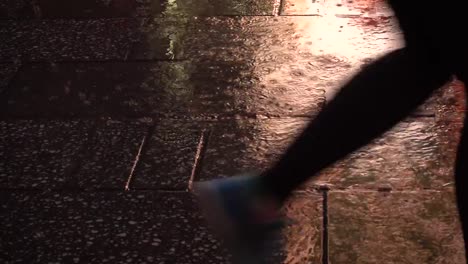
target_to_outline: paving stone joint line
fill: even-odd
[[[329,222],[328,215],[328,192],[330,191],[324,190],[323,191],[323,199],[322,204],[323,202],[322,209],[323,216],[322,239],[322,264],[329,264],[329,233],[328,226]]]
[[[142,154],[142,150],[145,145],[147,141],[147,136],[144,136],[140,145],[134,161],[129,175],[125,186],[125,190],[128,191],[130,190],[130,185],[131,185],[135,170],[138,165]]]
[[[209,132],[208,130],[204,129],[203,129],[201,133],[199,141],[197,147],[196,153],[195,155],[191,173],[190,177],[188,181],[188,185],[187,189],[192,191],[193,187],[193,184],[196,178],[196,175],[200,172],[201,168],[201,164],[204,154],[203,156],[205,149],[206,151],[206,139]]]

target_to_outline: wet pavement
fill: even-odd
[[[329,249],[330,263],[464,263],[462,238],[459,234],[460,227],[458,222],[456,208],[454,201],[454,195],[450,190],[438,191],[430,191],[420,192],[394,192],[390,193],[374,192],[329,192],[329,228],[330,244]]]
[[[305,126],[333,97],[342,82],[377,56],[402,46],[401,36],[391,10],[380,1],[372,0],[246,0],[222,1],[200,0],[85,0],[72,3],[56,0],[5,0],[0,5],[0,208],[0,263],[227,263],[229,256],[203,222],[190,189],[194,182],[231,176],[244,171],[259,171],[270,167]],[[380,138],[324,171],[296,192],[284,209],[286,215],[292,220],[276,243],[269,263],[464,263],[462,238],[454,198],[453,166],[465,110],[463,84],[453,81],[438,91],[405,120]]]

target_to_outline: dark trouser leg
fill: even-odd
[[[390,0],[395,11],[399,17],[402,27],[405,32],[411,32],[407,38],[407,42],[419,45],[426,45],[438,50],[440,57],[444,64],[448,67],[450,72],[454,73],[467,87],[468,84],[468,42],[465,37],[468,24],[466,22],[466,9],[464,1],[460,0],[448,0],[441,4],[427,0],[416,5],[413,1],[399,0]],[[460,219],[462,225],[465,244],[465,254],[467,262],[468,260],[468,154],[468,118],[465,118],[463,134],[458,151],[455,171],[456,193],[457,203]],[[420,10],[419,7],[423,7],[427,10]]]
[[[427,98],[431,92],[445,83],[452,72],[467,85],[468,81],[468,43],[465,39],[466,25],[466,12],[462,0],[448,0],[443,3],[425,1],[389,0],[399,20],[401,27],[405,34],[406,49],[389,54],[368,67],[343,87],[337,96],[306,129],[275,166],[265,173],[262,178],[268,191],[280,200],[285,200],[294,189],[324,168],[344,157],[351,152],[366,144],[390,128],[407,115]],[[457,157],[456,174],[456,187],[457,201],[465,242],[465,252],[468,259],[468,119],[466,119]]]
[[[467,191],[468,183],[468,118],[465,118],[465,121],[463,131],[463,135],[459,146],[457,158],[457,162],[455,171],[456,193],[457,203],[461,222],[464,233],[464,240],[468,241],[468,189]],[[465,241],[465,253],[468,261],[468,249],[467,244]]]
[[[263,180],[267,190],[280,200],[285,200],[290,194],[295,189],[318,172],[366,144],[392,127],[405,117],[428,98],[433,91],[441,86],[449,80],[450,74],[427,54],[405,48],[392,52],[368,66],[343,87],[336,96],[308,126],[297,140],[290,147],[278,163],[263,175]]]
[[[465,256],[468,263],[468,116],[465,116],[464,125],[462,132],[462,136],[458,148],[455,172],[456,194],[457,205],[461,222],[465,244]],[[452,64],[455,68],[456,77],[465,83],[465,90],[468,83],[468,46],[463,45],[463,47],[460,46],[460,50],[454,58]],[[468,93],[466,98],[468,99]]]

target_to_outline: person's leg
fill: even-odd
[[[388,54],[367,67],[346,84],[335,97],[308,126],[282,157],[277,164],[263,174],[263,182],[268,192],[281,201],[285,200],[293,190],[318,172],[369,142],[396,124],[427,99],[433,91],[441,86],[449,80],[450,75],[438,61],[431,58],[431,54],[425,54],[405,48]]]
[[[433,18],[440,5],[433,5],[426,3],[414,8],[412,1],[402,0],[389,0],[391,5],[397,17],[404,34],[406,47],[388,54],[365,68],[341,88],[340,92],[336,96],[309,125],[274,166],[263,173],[261,178],[264,184],[266,192],[282,202],[287,198],[293,190],[325,168],[352,152],[365,145],[395,125],[429,97],[431,93],[449,80],[452,72],[442,54],[438,38],[444,38],[447,33],[446,29],[447,25],[440,22],[441,18],[434,22]]]
[[[457,202],[460,218],[464,236],[464,240],[468,242],[468,190],[466,189],[468,186],[468,118],[465,118],[462,139],[461,139],[458,151],[456,168],[455,171],[456,193]],[[468,247],[465,241],[465,249],[466,258],[468,261]]]
[[[263,179],[270,192],[281,200],[286,199],[292,190],[322,169],[373,139],[392,126],[428,97],[431,91],[443,84],[449,77],[449,73],[454,73],[466,86],[468,82],[468,43],[462,33],[466,31],[463,12],[464,8],[460,1],[450,1],[441,5],[427,6],[425,10],[412,10],[404,6],[412,1],[398,0],[391,0],[392,5],[397,14],[404,32],[410,58],[405,58],[404,54],[397,55],[389,54],[383,61],[390,59],[394,63],[385,63],[380,60],[343,87],[343,91],[309,126],[290,148],[276,166],[265,173]],[[455,174],[457,203],[464,236],[466,260],[468,260],[468,182],[468,117],[465,117],[463,134],[458,150]],[[385,94],[380,94],[371,88],[379,87]],[[417,20],[410,16],[419,11]],[[438,19],[432,19],[432,14],[438,14]],[[402,63],[409,59],[409,64]],[[416,57],[411,56],[414,50]]]
[[[457,205],[465,243],[465,254],[467,262],[468,260],[468,186],[468,116],[465,116],[461,139],[458,148],[455,171],[456,197]],[[457,48],[451,50],[459,50],[453,54],[451,66],[452,64],[455,69],[455,73],[458,79],[462,81],[465,85],[465,90],[466,94],[465,99],[468,100],[467,83],[468,85],[468,43],[462,39],[464,37],[462,36],[457,42]]]
[[[234,177],[195,184],[195,191],[200,198],[200,204],[207,219],[217,232],[228,242],[236,259],[234,263],[262,263],[264,244],[271,240],[266,237],[279,226],[277,212],[280,205],[297,186],[322,169],[373,139],[395,124],[419,105],[437,88],[446,82],[450,76],[440,63],[423,54],[405,48],[393,52],[371,64],[344,86],[338,94],[308,127],[289,149],[276,166],[261,176]]]
[[[437,4],[433,7],[429,6],[429,8],[434,10],[426,13],[438,14],[437,19],[431,19],[427,17],[421,21],[430,21],[426,27],[431,30],[430,34],[438,37],[427,43],[440,50],[441,60],[449,67],[449,71],[454,73],[458,79],[465,83],[465,89],[468,82],[468,42],[465,37],[466,27],[466,9],[464,3],[460,0],[449,0],[441,4]],[[455,172],[456,192],[456,198],[465,244],[465,257],[468,262],[468,185],[468,117],[465,116],[463,131],[457,155]],[[406,10],[404,0],[390,0],[395,3],[394,6],[400,13],[407,12],[406,16],[410,20],[409,15],[411,11]],[[411,25],[411,21],[404,21],[407,25]],[[426,4],[430,4],[429,0]],[[465,99],[468,100],[468,95]]]
[[[437,30],[436,35],[420,29],[430,28],[425,26],[434,10],[425,9],[411,10],[405,8],[405,3],[414,1],[402,0],[391,0],[405,34],[406,48],[392,52],[366,67],[343,87],[335,97],[309,125],[281,158],[276,165],[260,176],[234,177],[195,184],[195,191],[201,198],[201,206],[212,226],[235,247],[240,254],[236,254],[241,260],[237,263],[261,263],[259,258],[251,258],[259,253],[250,246],[253,243],[257,245],[268,241],[264,236],[275,221],[277,208],[290,194],[297,187],[321,170],[374,139],[397,123],[428,98],[431,93],[450,79],[452,70],[443,65],[448,65],[432,40],[445,32]],[[422,11],[426,17],[425,21],[415,17],[410,15],[416,11]]]

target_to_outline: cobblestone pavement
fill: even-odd
[[[43,0],[2,0],[0,4],[0,191],[0,263],[226,263],[229,257],[204,224],[190,191],[193,182],[231,176],[248,169],[264,169],[274,162],[307,122],[332,98],[340,83],[377,56],[402,46],[401,36],[391,11],[381,2],[372,0]],[[399,125],[372,143],[326,170],[296,193],[285,207],[285,213],[295,221],[284,232],[270,263],[441,263],[464,264],[461,231],[454,202],[453,167],[456,147],[465,109],[462,84],[454,81],[434,94],[432,98]]]

